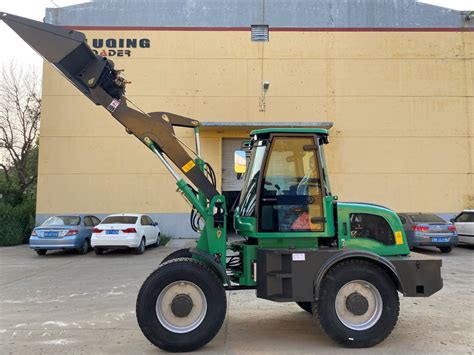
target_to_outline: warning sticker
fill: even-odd
[[[111,112],[114,112],[119,105],[120,105],[120,101],[116,99],[115,99],[108,105],[107,109]]]
[[[189,162],[182,166],[182,168],[181,168],[184,173],[186,173],[194,167],[195,167],[195,164],[193,160],[190,160]]]
[[[303,253],[293,253],[292,256],[292,260],[295,261],[305,261],[305,254]]]
[[[403,244],[403,236],[401,231],[396,231],[395,234],[395,241],[396,245],[400,245]]]

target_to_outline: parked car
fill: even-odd
[[[93,229],[92,234],[91,243],[97,255],[102,254],[106,249],[129,248],[133,248],[137,254],[143,254],[146,246],[150,245],[154,246],[158,246],[160,242],[160,230],[157,222],[154,222],[149,216],[141,214],[130,214],[116,214],[108,216],[98,225]]]
[[[67,249],[76,249],[79,254],[86,254],[89,250],[91,245],[90,243],[93,226],[99,225],[100,221],[96,216],[88,215],[60,215],[58,216],[53,216],[49,218],[39,226],[33,229],[29,242],[30,248],[34,249],[38,255],[45,255],[48,250]]]
[[[440,249],[441,252],[448,253],[452,251],[452,247],[456,246],[458,242],[458,237],[456,232],[456,228],[452,223],[448,222],[436,215],[428,213],[398,213],[399,216],[404,228],[407,238],[408,243],[410,248],[421,246],[434,246]]]
[[[464,210],[453,219],[452,221],[456,227],[459,241],[460,244],[464,244],[473,245],[474,243],[474,210]]]

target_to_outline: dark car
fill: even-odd
[[[408,243],[410,248],[421,246],[434,246],[440,249],[441,252],[446,253],[451,252],[452,248],[458,244],[458,237],[456,231],[456,227],[451,223],[434,214],[426,213],[399,213],[398,215],[403,225],[406,235]]]
[[[34,249],[38,255],[45,255],[47,250],[68,249],[76,249],[79,254],[84,254],[88,252],[91,246],[90,242],[93,227],[101,222],[97,217],[90,215],[61,215],[59,216],[52,216],[39,226],[33,229],[29,242],[30,248]]]

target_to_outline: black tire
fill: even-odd
[[[313,313],[312,308],[312,303],[310,302],[296,302],[297,305],[302,309],[307,312],[311,314]]]
[[[145,241],[145,237],[142,237],[141,241],[138,247],[134,249],[135,253],[139,255],[143,254],[145,251],[145,247],[146,243]]]
[[[35,251],[37,254],[38,255],[42,256],[46,255],[47,251],[47,249],[35,249]]]
[[[90,243],[89,239],[86,238],[84,241],[83,246],[82,244],[81,248],[77,249],[77,253],[80,255],[84,255],[88,253],[90,248]]]
[[[173,252],[166,256],[160,264],[160,265],[165,263],[171,260],[181,258],[192,258],[192,255],[189,249],[187,248],[183,248],[185,249],[180,249]]]
[[[196,350],[210,342],[220,330],[226,315],[226,296],[223,284],[215,272],[203,264],[193,259],[180,258],[171,260],[159,266],[146,280],[141,288],[137,299],[136,310],[137,321],[143,333],[151,343],[164,350],[174,352],[184,352]],[[169,330],[158,319],[156,304],[162,291],[166,293],[166,287],[178,281],[189,282],[199,287],[203,294],[208,305],[203,319],[196,328],[184,333],[180,333]]]
[[[452,251],[452,247],[439,247],[439,250],[443,253],[450,253]]]
[[[157,238],[156,242],[151,245],[151,246],[155,248],[159,247],[160,243],[160,234],[159,232]]]
[[[347,260],[339,263],[329,270],[323,279],[320,288],[319,298],[315,305],[313,316],[327,335],[339,344],[352,348],[362,348],[374,346],[382,341],[391,333],[397,322],[399,313],[399,299],[396,286],[384,270],[372,263],[361,260]],[[354,330],[344,324],[336,313],[336,296],[342,287],[351,282],[361,283],[361,281],[369,284],[378,291],[382,302],[380,317],[367,329]],[[346,307],[347,313],[351,312],[353,316],[362,309],[349,310],[347,304],[348,296],[343,307]]]
[[[103,248],[95,247],[94,246],[94,251],[96,255],[102,255],[104,253],[104,249]]]

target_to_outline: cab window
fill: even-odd
[[[277,232],[324,231],[322,200],[321,181],[316,142],[312,136],[308,137],[277,137],[273,138],[263,176],[259,202],[260,206],[259,215],[261,232]]]
[[[362,213],[354,213],[350,215],[350,231],[351,239],[363,238],[372,239],[377,241],[386,245],[391,245],[395,244],[393,232],[389,224],[383,217],[375,215]]]

